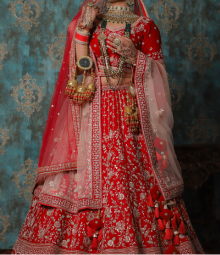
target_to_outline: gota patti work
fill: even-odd
[[[140,115],[141,129],[139,134],[132,133],[126,124],[124,116],[124,108],[126,104],[127,84],[122,85],[114,91],[107,86],[101,86],[100,77],[104,74],[99,72],[102,67],[101,55],[97,37],[100,32],[100,25],[95,27],[91,36],[90,45],[90,55],[94,62],[96,75],[94,80],[96,85],[95,97],[91,103],[85,103],[81,106],[73,104],[69,98],[59,96],[64,94],[67,78],[59,90],[59,76],[57,88],[52,100],[52,104],[49,116],[54,119],[53,108],[58,107],[55,111],[60,114],[50,125],[49,117],[44,137],[48,137],[47,143],[43,142],[37,177],[33,191],[34,195],[30,209],[13,250],[14,253],[67,253],[71,254],[92,253],[203,253],[202,248],[192,227],[181,196],[183,185],[181,174],[175,170],[179,166],[173,151],[171,129],[173,124],[172,115],[169,109],[170,101],[166,72],[164,66],[159,29],[149,17],[140,16],[131,26],[131,39],[138,50],[138,53],[134,78]],[[69,73],[71,77],[74,64],[74,41],[69,39],[66,48],[70,55],[65,55],[61,72]],[[123,36],[125,27],[113,28],[107,26],[105,32],[107,36],[113,33]],[[119,55],[108,50],[111,66],[116,68]],[[94,232],[93,220],[98,220],[98,212],[101,216],[100,225],[96,234]],[[69,29],[73,34],[78,20],[73,20]],[[123,73],[131,73],[131,64],[125,64]],[[164,165],[163,152],[167,155],[167,166]],[[91,77],[87,76],[85,86],[89,82]],[[51,155],[47,159],[43,153]],[[165,199],[171,204],[166,205]],[[51,129],[55,134],[50,135]],[[68,69],[64,68],[68,62]]]

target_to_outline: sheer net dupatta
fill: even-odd
[[[39,203],[63,209],[72,213],[77,213],[79,209],[88,208],[101,208],[102,204],[101,195],[101,139],[100,120],[101,116],[100,111],[100,79],[95,79],[96,91],[94,99],[91,103],[86,103],[81,106],[74,104],[70,98],[65,95],[65,89],[69,79],[73,78],[73,72],[75,65],[75,42],[74,40],[76,28],[79,22],[79,18],[81,15],[82,7],[90,1],[85,0],[79,11],[68,27],[65,51],[63,61],[51,102],[40,154],[36,180],[33,189],[33,193],[38,184],[43,185],[42,190],[39,196]],[[91,79],[88,75],[84,85],[86,86]],[[99,1],[100,6],[104,5],[104,1]],[[90,50],[91,54],[95,64],[95,59]]]
[[[136,89],[141,121],[142,129],[149,152],[153,169],[158,183],[164,197],[167,200],[171,199],[181,194],[182,194],[184,185],[181,172],[181,169],[174,150],[173,143],[172,129],[174,124],[171,106],[170,92],[168,82],[166,70],[165,71],[163,60],[153,60],[140,51],[138,51],[138,56],[136,65],[135,82]]]

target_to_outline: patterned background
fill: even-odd
[[[0,77],[0,176],[0,249],[12,248],[28,211],[31,198],[31,189],[35,175],[41,144],[44,129],[51,99],[63,54],[66,32],[69,23],[77,12],[81,0],[1,0],[0,7]],[[176,145],[205,144],[220,144],[220,138],[219,134],[220,128],[219,72],[220,60],[219,56],[220,48],[220,7],[219,0],[151,0],[145,0],[150,15],[160,28],[163,44],[164,56],[170,78],[170,86],[172,93],[175,127],[173,132]]]

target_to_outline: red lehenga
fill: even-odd
[[[131,37],[138,51],[138,55],[134,78],[141,123],[141,131],[137,134],[133,134],[125,122],[124,108],[126,104],[127,84],[123,84],[117,90],[112,90],[107,86],[101,86],[99,69],[102,65],[97,37],[100,32],[100,26],[96,26],[92,34],[90,44],[90,54],[95,63],[96,71],[95,81],[96,87],[96,93],[93,102],[79,106],[73,103],[70,98],[64,96],[64,91],[68,80],[67,75],[71,76],[75,61],[73,36],[80,12],[69,26],[66,49],[63,62],[51,105],[42,145],[36,182],[34,186],[32,204],[13,249],[13,253],[42,253],[70,253],[74,254],[85,253],[140,253],[144,254],[151,253],[161,254],[166,253],[204,253],[191,224],[184,204],[181,195],[183,188],[182,178],[175,169],[177,162],[172,148],[169,127],[172,128],[172,115],[169,111],[169,95],[166,86],[166,74],[163,63],[160,34],[158,29],[154,23],[146,14],[142,1],[136,1],[136,11],[140,17],[132,24]],[[105,32],[107,36],[111,33],[123,35],[125,27],[113,28],[107,26]],[[150,111],[156,109],[160,120],[171,114],[166,123],[157,122]],[[109,50],[111,65],[117,67],[118,55]],[[159,124],[165,126],[169,136],[163,136],[164,132],[159,133]],[[131,66],[127,63],[123,69],[126,73],[131,73]],[[153,98],[150,85],[154,83],[154,96]],[[152,101],[157,101],[158,108],[152,107]],[[159,83],[163,84],[160,90]]]

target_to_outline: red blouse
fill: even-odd
[[[152,19],[140,16],[135,22],[131,24],[131,33],[130,38],[133,42],[136,48],[144,53],[149,57],[153,58],[154,60],[163,59],[161,43],[160,31],[159,30]],[[95,55],[99,70],[104,68],[102,66],[101,53],[99,48],[99,44],[97,36],[100,34],[100,23],[94,31],[91,38],[90,45]],[[123,37],[124,33],[125,25],[115,28],[111,27],[107,25],[104,33],[108,36],[113,33]],[[111,49],[107,48],[110,60],[111,67],[117,67],[118,62],[119,58],[119,54],[113,52]],[[125,63],[123,71],[127,73],[131,73],[131,64]],[[108,39],[107,41],[106,40],[108,46]]]

